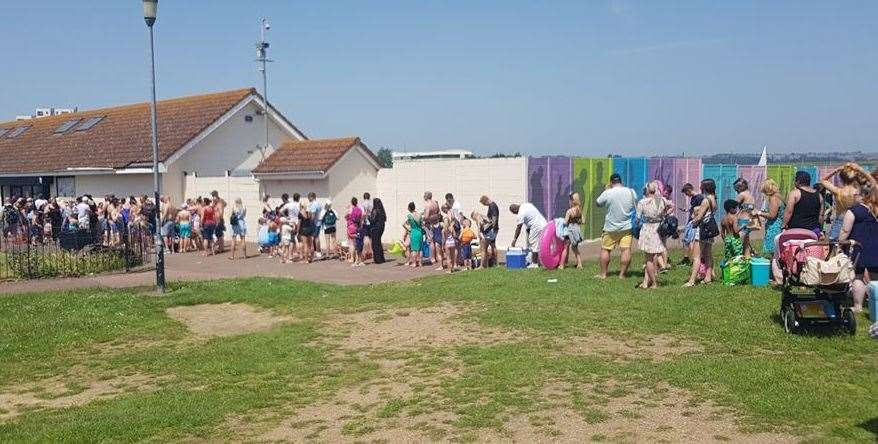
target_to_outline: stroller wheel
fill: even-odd
[[[783,321],[784,329],[787,333],[793,334],[797,332],[799,327],[796,319],[794,311],[791,307],[787,306],[782,311],[781,317]]]
[[[843,320],[844,327],[851,336],[855,335],[857,326],[856,315],[853,311],[849,309],[844,309]]]

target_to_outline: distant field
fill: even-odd
[[[468,272],[402,283],[359,287],[340,287],[273,279],[253,279],[176,285],[170,296],[159,298],[132,291],[82,291],[0,297],[0,441],[153,441],[184,440],[265,441],[541,441],[545,442],[628,441],[874,442],[878,434],[878,345],[861,330],[856,337],[826,332],[804,337],[787,335],[775,319],[780,295],[770,289],[712,286],[681,290],[685,271],[681,268],[661,277],[665,288],[649,292],[633,289],[636,279],[596,281],[593,263],[583,271]]]

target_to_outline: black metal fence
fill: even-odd
[[[119,232],[107,232],[83,230],[62,230],[52,233],[43,233],[32,225],[7,226],[0,221],[3,230],[0,239],[0,280],[9,280],[80,276],[113,271],[137,271],[149,267],[153,262],[154,253],[153,238],[148,230],[135,227],[130,227]]]

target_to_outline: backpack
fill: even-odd
[[[658,228],[658,234],[661,236],[666,238],[671,237],[675,239],[679,237],[679,221],[677,217],[673,216],[665,216],[662,220]]]
[[[325,213],[323,220],[323,224],[326,226],[330,227],[334,226],[337,222],[337,216],[334,210],[330,210]]]

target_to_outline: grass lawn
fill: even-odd
[[[874,442],[878,436],[878,342],[866,337],[864,316],[858,334],[787,335],[775,319],[780,297],[774,290],[714,285],[682,290],[685,271],[680,267],[662,277],[664,287],[656,291],[634,290],[635,279],[598,281],[594,263],[582,270],[509,272],[499,269],[365,287],[340,287],[274,279],[251,279],[174,285],[171,295],[159,298],[134,291],[98,290],[0,296],[0,441],[119,441],[218,440],[417,441],[425,439],[464,441],[677,441],[684,440],[739,441]],[[195,334],[166,310],[189,305],[192,324],[214,322],[214,333],[250,327],[259,331],[234,335]],[[237,314],[225,320],[200,308],[202,304],[224,304]],[[249,323],[248,306],[263,316]]]

